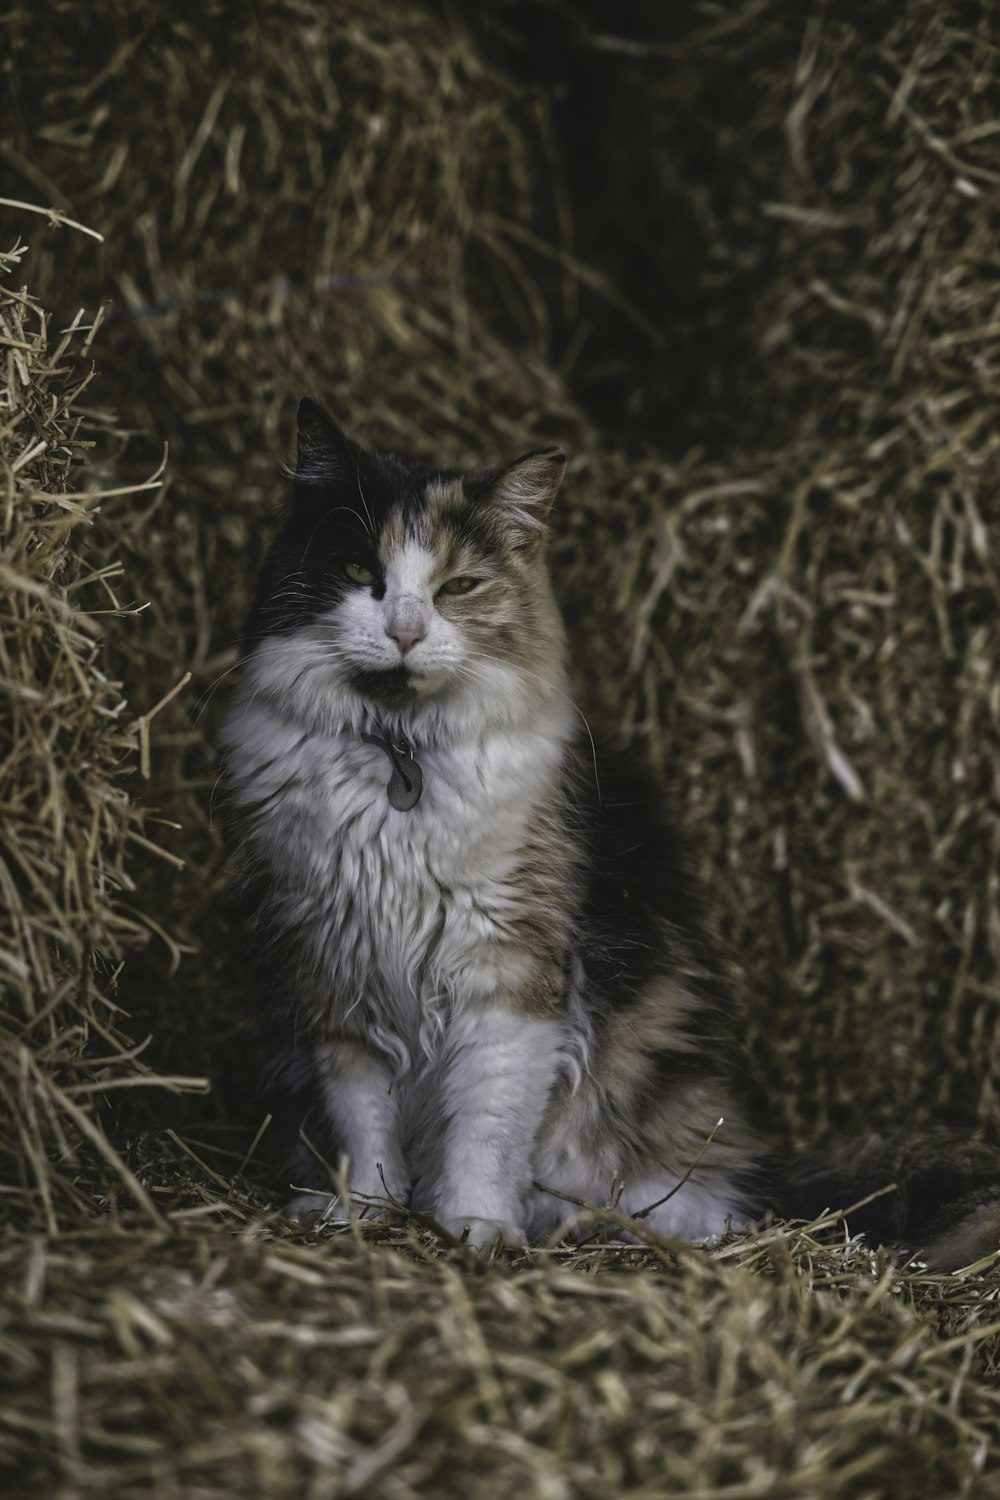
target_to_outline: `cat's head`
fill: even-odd
[[[317,402],[305,397],[299,407],[298,453],[289,513],[265,560],[247,641],[255,686],[280,693],[303,714],[359,725],[370,713],[427,730],[458,722],[515,721],[540,697],[559,691],[563,672],[563,637],[544,562],[545,521],[564,472],[565,456],[557,446],[539,449],[500,469],[470,473],[422,469],[370,453],[344,435]]]

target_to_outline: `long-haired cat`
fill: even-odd
[[[480,1250],[539,1242],[572,1214],[569,1201],[608,1203],[657,1231],[702,1241],[744,1223],[762,1207],[764,1146],[741,1106],[729,1029],[713,974],[713,955],[655,788],[633,768],[597,752],[570,695],[565,637],[546,567],[546,519],[565,469],[559,448],[538,448],[504,468],[468,474],[415,468],[364,451],[309,398],[302,401],[291,507],[264,563],[239,683],[222,730],[224,780],[236,874],[266,990],[269,1084],[291,1141],[284,1177],[294,1192],[288,1214],[346,1214],[299,1138],[303,1119],[319,1160],[343,1160],[358,1206],[407,1203]]]

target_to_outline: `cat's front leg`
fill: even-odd
[[[440,1169],[434,1192],[434,1212],[445,1229],[484,1256],[496,1247],[522,1247],[526,1242],[523,1219],[537,1137],[556,1070],[562,1027],[556,1020],[535,1018],[509,1003],[476,1003],[459,1013],[450,1026],[442,1082],[443,1137]]]
[[[340,1035],[316,1049],[315,1062],[319,1091],[319,1108],[338,1156],[346,1158],[346,1176],[352,1200],[360,1213],[377,1213],[379,1200],[406,1203],[409,1195],[409,1180],[401,1146],[398,1113],[392,1091],[393,1075],[384,1058],[358,1038]],[[334,1221],[346,1220],[348,1205],[328,1194],[301,1193],[286,1206],[286,1216],[300,1219],[317,1216]]]

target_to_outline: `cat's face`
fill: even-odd
[[[300,406],[298,456],[292,509],[267,558],[250,629],[253,669],[300,704],[308,700],[312,711],[358,724],[367,711],[411,721],[457,714],[481,718],[488,707],[503,719],[561,669],[561,632],[546,574],[542,548],[547,513],[562,476],[565,456],[555,447],[530,454],[503,470],[467,475],[416,469],[369,454],[343,436],[317,404],[307,399]]]

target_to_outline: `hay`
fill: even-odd
[[[638,466],[617,504],[589,503],[585,597],[609,585],[629,635],[596,676],[612,686],[605,703],[675,777],[725,931],[744,960],[754,1059],[800,1141],[862,1116],[887,1122],[933,1116],[998,1132],[999,854],[994,776],[1000,742],[995,680],[1000,647],[1000,373],[996,349],[997,122],[1000,58],[991,6],[800,7],[769,0],[679,20],[672,7],[649,8],[641,36],[612,37],[601,7],[584,7],[563,62],[567,117],[597,122],[574,159],[608,186],[611,201],[578,194],[579,244],[611,277],[645,285],[668,320],[667,349],[639,356],[627,326],[600,320],[602,397],[645,435],[670,444],[675,464]]]
[[[413,456],[462,464],[559,437],[574,452],[554,551],[565,605],[587,654],[587,696],[673,776],[726,936],[743,959],[752,1060],[789,1132],[807,1140],[841,1117],[940,1113],[995,1128],[998,854],[995,807],[998,511],[991,326],[996,193],[987,177],[997,86],[981,8],[918,1],[848,17],[769,1],[663,23],[657,6],[626,45],[586,19],[567,29],[566,98],[599,72],[623,106],[577,178],[559,118],[483,55],[455,19],[409,4],[266,3],[245,16],[213,2],[169,21],[145,0],[91,10],[55,0],[10,11],[11,86],[0,144],[16,197],[103,232],[103,244],[12,211],[2,221],[32,241],[24,272],[60,326],[115,295],[96,342],[99,411],[66,405],[87,364],[46,353],[9,298],[2,307],[25,422],[0,425],[7,475],[37,433],[52,445],[9,479],[3,561],[42,589],[3,595],[3,676],[20,696],[0,779],[6,823],[42,878],[9,887],[11,972],[1,1044],[5,1220],[0,1478],[12,1494],[697,1496],[972,1495],[997,1488],[997,1269],[936,1278],[844,1240],[837,1223],[736,1241],[709,1256],[672,1245],[626,1250],[602,1242],[482,1271],[447,1261],[419,1226],[315,1235],[281,1223],[262,1189],[267,1143],[253,1091],[252,985],[221,890],[211,813],[213,708],[278,498],[294,398],[315,389],[351,428]],[[610,241],[590,212],[594,171],[610,161],[625,205]],[[670,315],[665,354],[641,354],[628,296],[642,284],[646,319]],[[96,499],[153,473],[170,447],[163,488]],[[538,222],[562,227],[554,257],[532,251]],[[585,320],[562,360],[551,358],[574,305]],[[574,280],[569,224],[596,270]],[[75,408],[98,452],[73,448]],[[205,1072],[210,1098],[180,1093]],[[191,671],[193,684],[148,717]],[[677,286],[697,295],[689,322]]]
[[[240,1495],[510,1497],[690,1496],[706,1500],[902,1495],[923,1500],[994,1491],[1000,1396],[976,1371],[984,1335],[996,1340],[995,1308],[979,1277],[949,1282],[897,1272],[858,1247],[832,1252],[807,1235],[779,1233],[727,1256],[601,1250],[483,1272],[448,1263],[420,1236],[336,1234],[321,1247],[267,1226],[231,1202],[222,1232],[176,1212],[169,1241],[148,1230],[79,1232],[31,1252],[5,1253],[4,1272],[22,1297],[4,1332],[21,1391],[7,1454],[21,1464],[18,1494],[181,1494],[204,1500]]]
[[[150,1083],[150,1071],[123,1031],[115,992],[123,957],[146,940],[156,921],[136,907],[126,857],[138,847],[157,853],[141,810],[129,797],[124,780],[133,767],[142,730],[106,665],[106,622],[130,613],[115,594],[120,567],[110,562],[94,567],[84,539],[106,501],[158,486],[157,478],[138,488],[80,485],[81,465],[93,459],[94,433],[105,446],[115,431],[109,419],[80,406],[93,372],[88,356],[96,329],[76,319],[54,339],[42,307],[6,282],[0,285],[0,345],[6,357],[0,452],[5,491],[0,529],[0,682],[5,708],[0,735],[0,940],[4,1001],[0,1025],[0,1104],[6,1125],[0,1142],[0,1171],[12,1210],[30,1204],[49,1232],[96,1212],[95,1186],[80,1179],[81,1163],[96,1153],[110,1163],[128,1190],[152,1211],[148,1197],[106,1141],[96,1117],[95,1103],[118,1088]],[[19,271],[24,251],[0,254],[0,274],[9,279]]]

